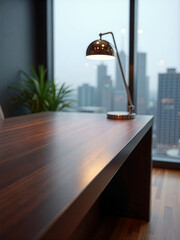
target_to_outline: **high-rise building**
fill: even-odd
[[[97,95],[96,99],[97,101],[96,105],[98,106],[102,106],[103,102],[102,103],[103,99],[103,91],[104,81],[106,80],[107,74],[107,66],[103,64],[102,64],[98,66],[97,71]]]
[[[91,86],[88,84],[83,84],[83,85],[78,87],[78,96],[79,106],[94,106],[95,96],[95,88]]]
[[[137,53],[137,105],[135,111],[138,114],[147,114],[148,110],[149,94],[149,79],[146,74],[146,53]]]
[[[110,76],[106,76],[106,77],[103,83],[103,86],[102,91],[103,89],[102,96],[102,106],[104,107],[105,111],[111,111],[112,109],[112,81]]]
[[[113,110],[118,111],[127,111],[127,96],[123,80],[121,71],[120,70],[119,64],[120,63],[116,62],[116,87],[113,92]],[[126,67],[126,55],[124,51],[120,51],[119,54],[123,70],[126,81],[127,80]]]
[[[167,69],[167,73],[161,74],[159,74],[158,89],[158,96],[157,119],[157,149],[158,153],[165,153],[167,149],[172,148],[176,148],[178,144],[178,140],[180,137],[180,73],[176,73],[176,69]]]

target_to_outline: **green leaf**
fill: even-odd
[[[46,79],[46,75],[47,71],[42,64],[38,66],[38,72],[32,64],[31,67],[31,75],[28,74],[22,70],[20,72],[20,87],[11,86],[7,87],[12,90],[15,94],[13,99],[12,104],[20,104],[28,109],[32,113],[46,111],[63,111],[68,109],[72,107],[72,103],[77,101],[70,99],[70,95],[73,90],[70,86],[63,83],[59,86],[52,80],[50,81]]]

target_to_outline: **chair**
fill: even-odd
[[[4,116],[1,106],[0,107],[0,120],[3,120],[4,118]]]

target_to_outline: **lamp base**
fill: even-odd
[[[110,119],[121,120],[125,120],[134,119],[136,114],[135,113],[123,112],[114,111],[110,112],[107,112],[107,118]]]

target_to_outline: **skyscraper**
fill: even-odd
[[[107,113],[108,110],[109,111],[113,110],[112,109],[112,81],[110,76],[106,76],[106,77],[103,83],[102,101],[102,105]]]
[[[176,69],[167,69],[167,73],[161,74],[159,74],[158,91],[158,97],[157,120],[157,149],[159,153],[165,153],[167,149],[175,147],[177,147],[178,143],[178,139],[180,138],[180,73],[176,73]]]
[[[78,87],[78,96],[79,106],[94,106],[95,95],[95,91],[94,87],[93,87],[88,84],[83,84],[83,85]]]
[[[138,114],[147,114],[149,97],[149,79],[146,75],[146,53],[137,53],[137,105],[135,111]]]
[[[96,96],[97,102],[97,106],[103,107],[105,112],[108,111],[112,110],[112,81],[110,76],[107,76],[107,66],[102,64],[98,66],[97,71],[97,98]]]
[[[116,63],[116,88],[114,89],[113,96],[113,110],[118,111],[127,111],[127,96],[125,88],[123,81],[122,75],[119,67],[119,63],[117,61]],[[126,55],[124,51],[120,51],[119,54],[123,70],[125,77],[126,81],[127,80],[126,67]]]
[[[102,106],[102,100],[103,102],[102,98],[103,90],[104,82],[107,76],[107,66],[102,64],[98,66],[97,71],[97,99],[96,97],[97,101],[97,106]]]

